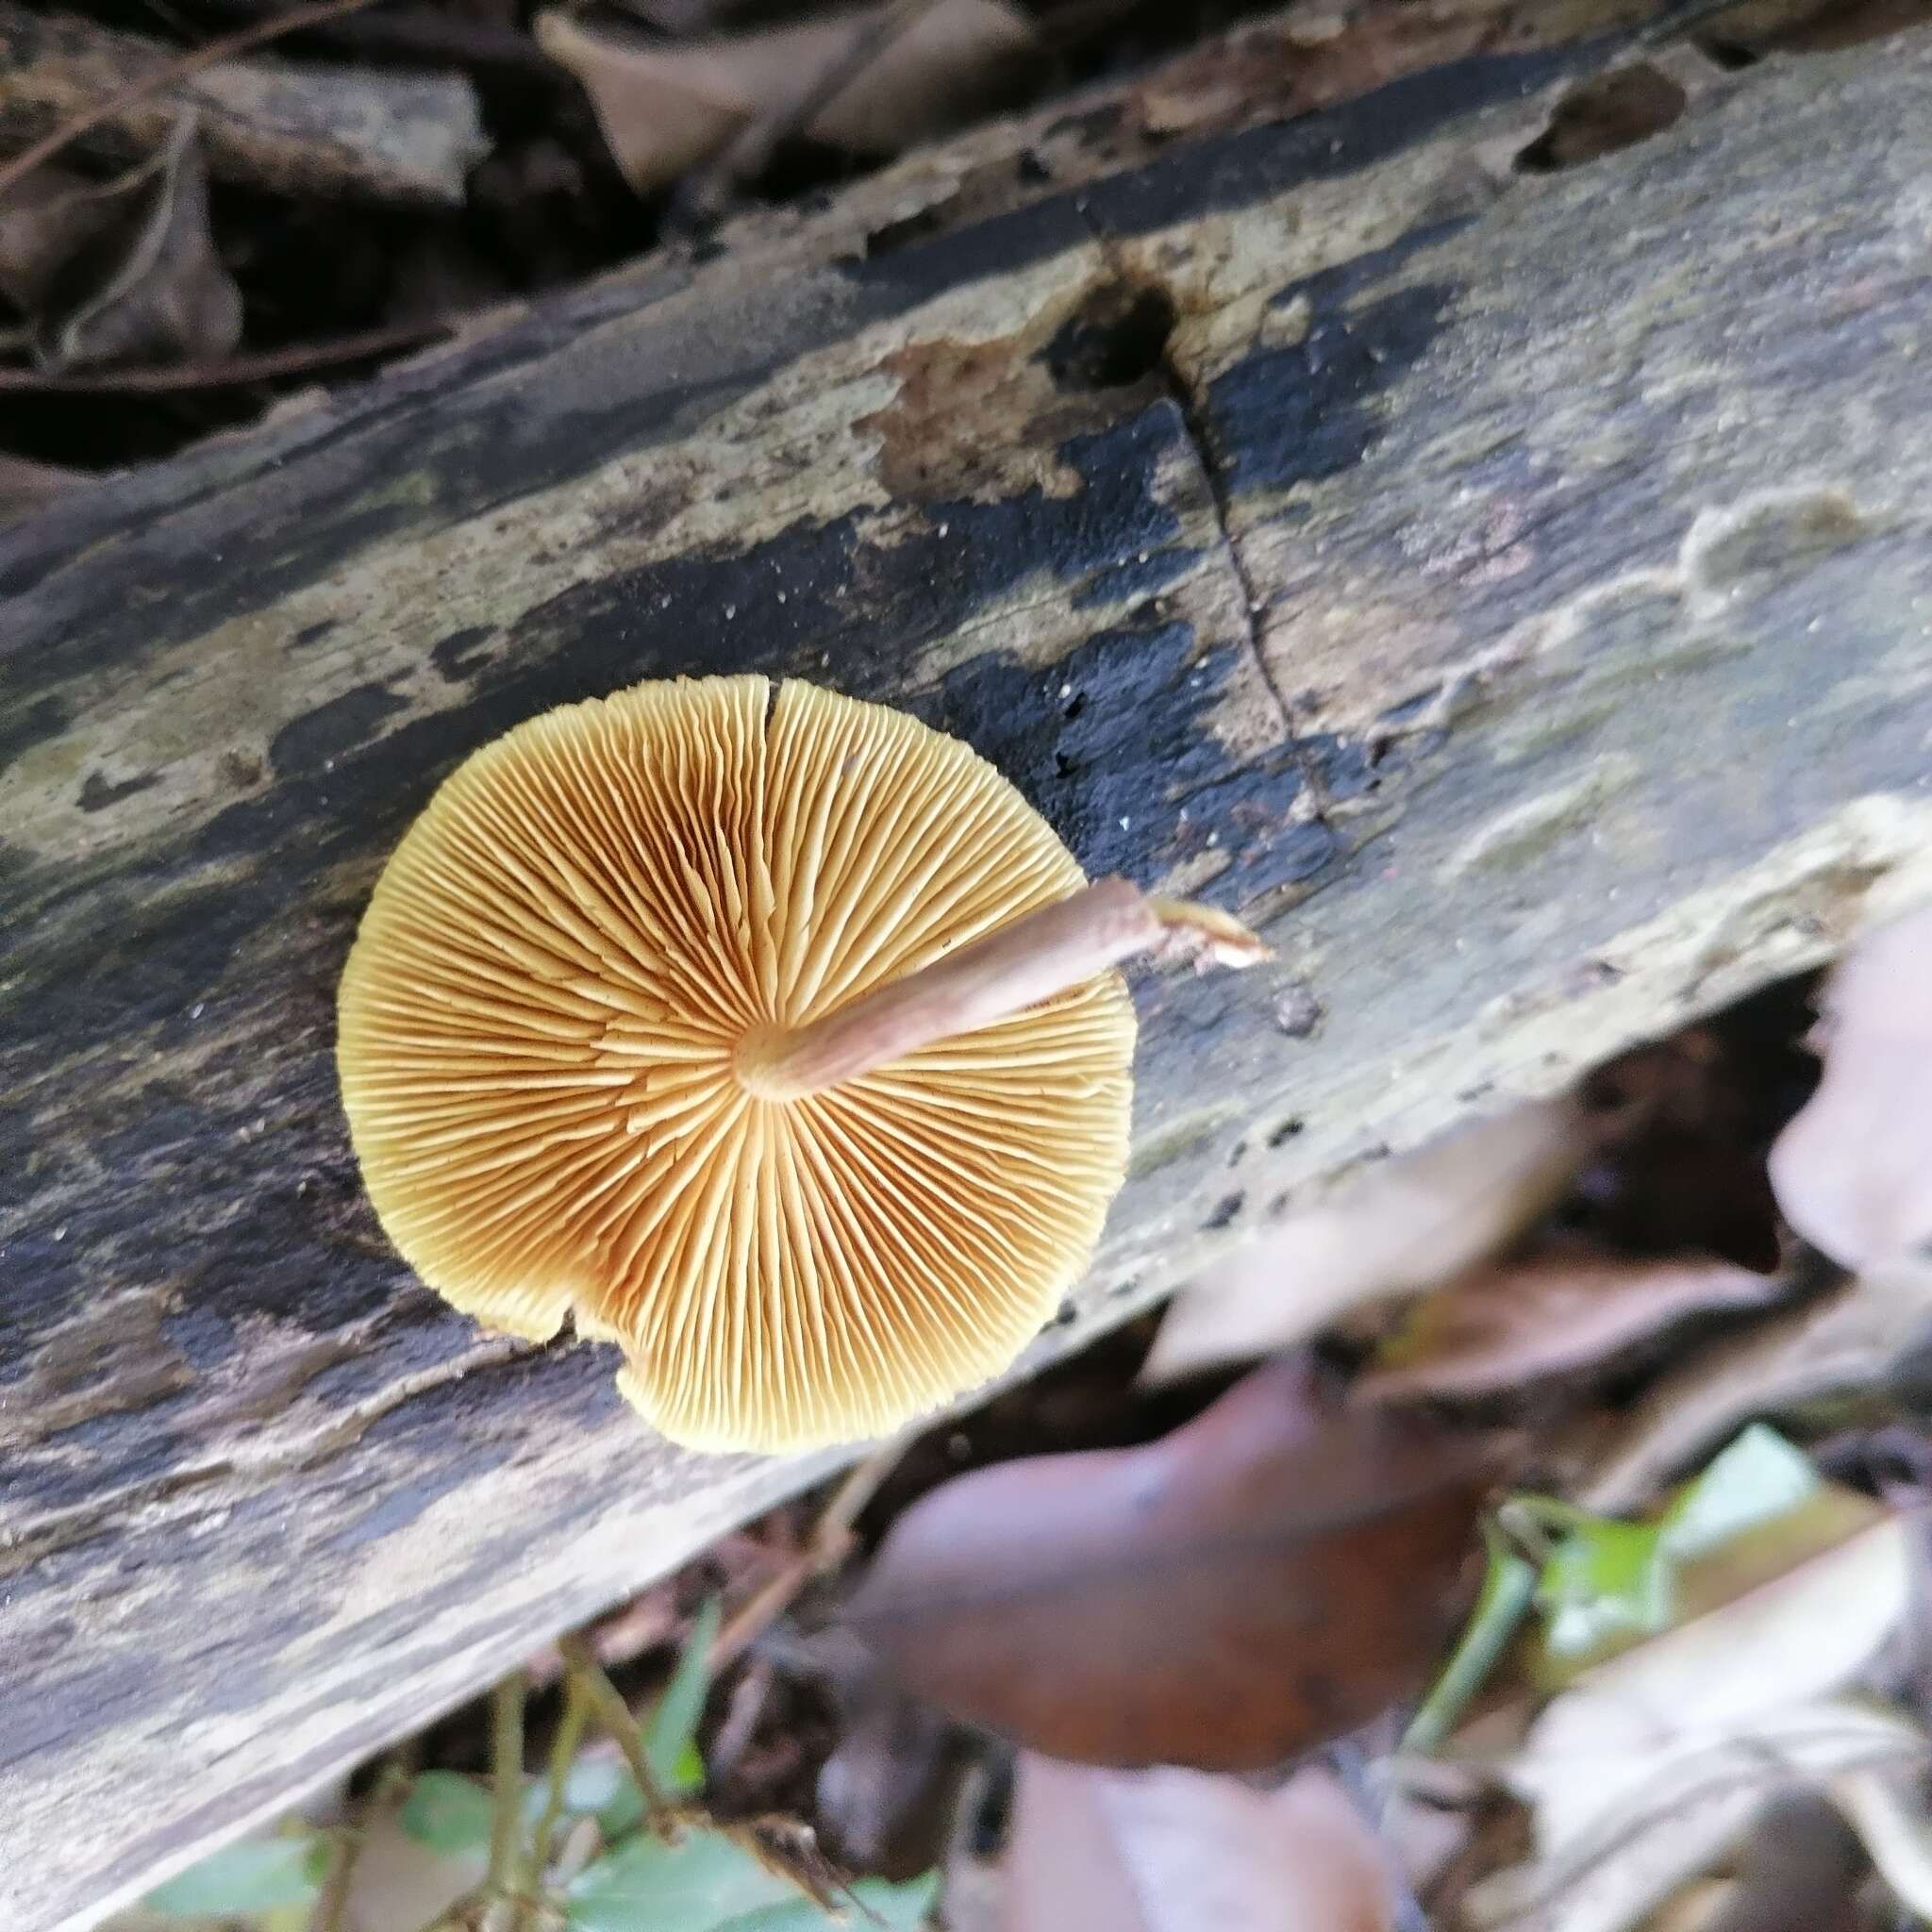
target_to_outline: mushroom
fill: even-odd
[[[565,1322],[624,1349],[623,1392],[663,1434],[692,1446],[775,1451],[887,1432],[997,1373],[1038,1329],[1085,1266],[1126,1165],[1134,1013],[1114,962],[1162,946],[1244,965],[1262,949],[1226,915],[1108,879],[1095,886],[1014,788],[967,747],[898,712],[796,682],[739,676],[648,683],[536,717],[472,755],[441,786],[380,874],[341,978],[338,1060],[354,1147],[379,1220],[408,1263],[451,1303],[497,1329],[547,1341]]]

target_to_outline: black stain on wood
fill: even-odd
[[[1381,432],[1376,399],[1416,365],[1443,325],[1457,291],[1446,283],[1421,281],[1378,295],[1372,292],[1420,251],[1450,239],[1468,223],[1456,221],[1430,225],[1373,254],[1301,279],[1278,291],[1273,307],[1307,306],[1306,334],[1299,342],[1250,355],[1209,385],[1200,412],[1213,455],[1231,489],[1277,488],[1331,477],[1359,464]]]
[[[464,627],[441,639],[430,650],[430,659],[436,669],[450,682],[461,682],[475,674],[489,658],[482,649],[496,634],[495,626],[477,625]]]
[[[279,778],[307,774],[343,757],[363,744],[387,718],[408,708],[408,702],[378,682],[355,687],[284,725],[275,736],[269,747],[269,763]]]
[[[1235,1191],[1223,1197],[1201,1224],[1202,1231],[1218,1231],[1230,1225],[1240,1214],[1245,1202],[1245,1193]]]
[[[92,772],[86,777],[76,801],[81,810],[92,813],[103,810],[125,799],[152,788],[159,782],[158,774],[149,773],[117,783],[109,782],[100,772]]]

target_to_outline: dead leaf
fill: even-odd
[[[1882,1382],[1902,1355],[1923,1339],[1932,1319],[1932,1267],[1901,1263],[1844,1283],[1820,1299],[1769,1317],[1747,1333],[1717,1343],[1652,1386],[1633,1414],[1582,1453],[1589,1472],[1574,1491],[1586,1507],[1611,1514],[1637,1508],[1655,1495],[1663,1483],[1753,1415],[1770,1415],[1822,1395]]]
[[[1626,1932],[1684,1885],[1727,1858],[1746,1830],[1753,1811],[1769,1792],[1798,1783],[1823,1787],[1850,1768],[1924,1763],[1924,1740],[1907,1721],[1894,1712],[1846,1696],[1779,1706],[1740,1723],[1723,1735],[1655,1747],[1637,1759],[1634,1777],[1622,1774],[1607,1750],[1571,1764],[1564,1774],[1580,1788],[1600,1771],[1603,1800],[1569,1840],[1545,1844],[1534,1861],[1494,1874],[1472,1889],[1464,1901],[1465,1919],[1474,1927],[1508,1925],[1512,1932]]]
[[[1892,1893],[1921,1924],[1932,1920],[1932,1818],[1928,1818],[1924,1803],[1924,1766],[1864,1767],[1842,1772],[1832,1783],[1832,1796]]]
[[[1857,1839],[1829,1802],[1812,1790],[1795,1790],[1774,1796],[1757,1811],[1736,1863],[1736,1878],[1715,1911],[1704,1920],[1704,1932],[1856,1932],[1857,1893],[1870,1866]]]
[[[898,1519],[845,1612],[847,1624],[909,1687],[951,1714],[1065,1759],[1126,1767],[1163,1763],[1214,1770],[1257,1769],[1351,1730],[1421,1688],[1453,1635],[1476,1573],[1474,1521],[1489,1491],[1492,1456],[1473,1439],[1418,1415],[1377,1410],[1338,1414],[1316,1401],[1310,1372],[1285,1360],[1254,1373],[1193,1422],[1147,1447],[1035,1457],[973,1473],[937,1489]]]
[[[1395,1896],[1386,1854],[1331,1774],[1305,1770],[1279,1790],[1267,1793],[1232,1779],[1171,1769],[1124,1774],[1066,1764],[1027,1753],[1021,1757],[1007,1874],[1006,1932],[1066,1932],[1073,1927],[1105,1927],[1107,1932],[1390,1932],[1395,1922]]]
[[[1844,1266],[1859,1270],[1932,1243],[1932,912],[1926,910],[1871,934],[1844,959],[1828,983],[1823,1006],[1824,1071],[1818,1090],[1780,1136],[1771,1154],[1771,1177],[1780,1208],[1797,1232]]]
[[[1561,1196],[1586,1156],[1588,1140],[1582,1112],[1572,1099],[1532,1103],[1473,1124],[1362,1174],[1333,1199],[1286,1219],[1176,1298],[1170,1307],[1141,1377],[1157,1385],[1305,1341],[1357,1307],[1446,1281],[1502,1248]]]
[[[1564,1932],[1622,1932],[1709,1866],[1740,1834],[1771,1777],[1782,1783],[1924,1756],[1924,1740],[1900,1716],[1840,1696],[1877,1654],[1905,1613],[1909,1585],[1908,1528],[1903,1518],[1888,1516],[1781,1575],[1588,1672],[1542,1710],[1507,1771],[1509,1785],[1534,1809],[1536,1857],[1474,1890],[1468,1904],[1479,1923],[1561,1926]]]
[[[37,356],[45,367],[65,370],[116,363],[212,360],[229,354],[240,341],[242,316],[241,292],[217,253],[208,222],[207,172],[195,139],[192,116],[183,116],[166,146],[147,162],[92,196],[60,204],[69,210],[98,198],[110,204],[109,217],[83,244],[46,275],[34,319]]]
[[[540,45],[584,84],[616,162],[639,194],[653,193],[718,152],[752,123],[789,112],[816,80],[854,61],[887,22],[892,0],[857,11],[758,33],[675,45],[648,45],[589,29],[561,10],[539,13],[534,26]],[[937,0],[858,61],[850,78],[810,115],[801,132],[823,143],[869,157],[884,157],[957,126],[1008,92],[1022,68],[1039,59],[1039,39],[1027,17],[1001,0]]]
[[[1624,1257],[1569,1243],[1552,1244],[1518,1261],[1476,1269],[1435,1293],[1408,1315],[1355,1389],[1366,1400],[1486,1393],[1568,1373],[1606,1360],[1694,1311],[1758,1307],[1774,1300],[1786,1288],[1784,1280],[1704,1257],[1670,1261]]]

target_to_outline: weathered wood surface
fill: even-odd
[[[758,667],[904,705],[975,743],[1034,797],[1093,872],[1117,869],[1239,907],[1280,949],[1273,969],[1182,985],[1143,978],[1135,1171],[1060,1344],[1156,1294],[1278,1212],[1287,1192],[1826,954],[1865,921],[1932,895],[1932,435],[1924,391],[1932,259],[1932,43],[1913,40],[1698,81],[1677,125],[1632,149],[1552,176],[1509,172],[1579,53],[1481,56],[1307,120],[1202,140],[1066,192],[1028,169],[1024,206],[995,211],[918,167],[741,256],[601,287],[358,392],[53,508],[0,541],[0,1920],[15,1932],[75,1923],[424,1716],[821,1467],[690,1458],[647,1438],[615,1396],[608,1352],[490,1341],[419,1288],[387,1250],[358,1190],[331,1077],[332,991],[363,898],[393,840],[458,758],[532,711],[646,676]]]

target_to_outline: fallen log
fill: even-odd
[[[1911,38],[1731,73],[1669,56],[1638,92],[1662,106],[1612,154],[1531,152],[1606,47],[1479,53],[1307,117],[1160,143],[1129,107],[993,136],[894,169],[812,220],[771,218],[716,261],[648,267],[150,472],[60,495],[0,541],[0,1917],[19,1932],[82,1924],[416,1723],[836,1460],[701,1459],[656,1443],[617,1398],[607,1351],[485,1338],[413,1281],[381,1241],[348,1149],[331,1066],[334,986],[370,884],[403,828],[458,758],[535,710],[651,676],[756,668],[902,705],[974,742],[1029,793],[1086,864],[1240,910],[1277,949],[1274,967],[1186,986],[1142,976],[1133,1173],[1089,1278],[1036,1362],[1147,1303],[1279,1213],[1291,1193],[1827,956],[1869,922],[1932,897],[1932,443],[1923,404],[1932,40]]]

